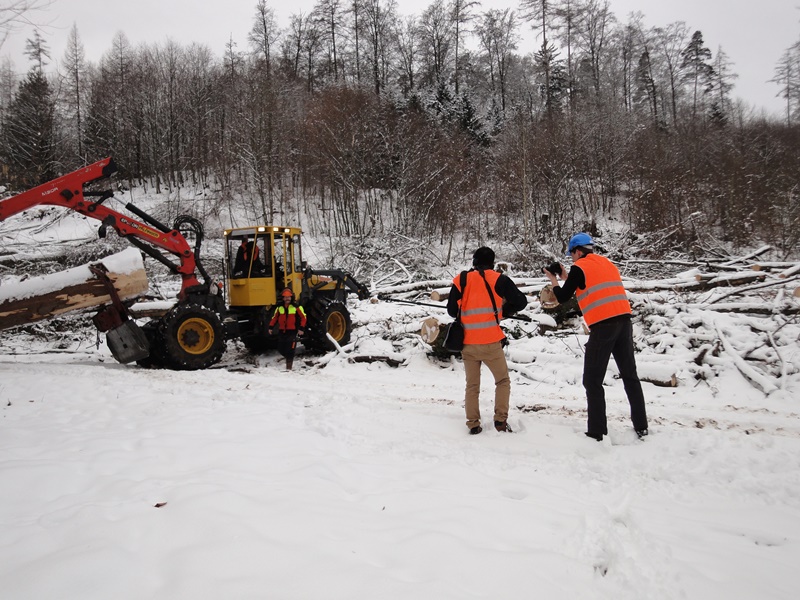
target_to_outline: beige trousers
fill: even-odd
[[[465,405],[467,422],[467,427],[471,428],[480,425],[480,407],[479,402],[481,367],[483,363],[488,367],[494,377],[495,383],[494,421],[505,422],[508,417],[510,392],[511,387],[507,364],[503,348],[500,342],[489,344],[473,344],[465,345],[462,351],[462,357],[466,375]]]

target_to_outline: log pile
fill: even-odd
[[[796,351],[797,340],[785,325],[797,323],[800,312],[800,263],[762,260],[770,248],[763,247],[745,256],[697,261],[672,261],[681,271],[663,279],[635,279],[624,275],[647,261],[637,260],[617,263],[632,304],[638,333],[636,345],[652,354],[639,365],[640,379],[658,386],[673,387],[706,381],[734,367],[750,385],[768,395],[785,388],[787,378],[800,372],[800,355]],[[518,287],[531,298],[526,314],[534,319],[534,324],[504,323],[512,345],[508,352],[510,369],[533,381],[541,377],[534,364],[543,357],[519,350],[514,341],[542,335],[541,316],[552,315],[558,325],[553,335],[572,336],[585,333],[577,310],[566,311],[554,303],[545,277],[528,278],[511,275]],[[450,354],[441,347],[441,332],[450,320],[445,311],[450,281],[420,282],[428,285],[404,285],[402,289],[382,288],[383,293],[402,294],[405,299],[441,303],[441,311],[420,307],[417,314],[405,324],[392,323],[390,338],[396,341],[409,336],[428,347],[431,354],[446,359]],[[673,355],[686,345],[690,347],[682,369],[675,368]],[[414,307],[406,306],[404,312],[414,313]],[[658,261],[661,268],[670,261]],[[551,355],[545,362],[554,362]]]

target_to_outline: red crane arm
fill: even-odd
[[[182,279],[182,288],[179,297],[183,298],[187,289],[200,284],[196,274],[197,265],[193,251],[183,234],[175,229],[165,231],[134,219],[104,206],[101,202],[112,196],[111,192],[96,193],[84,192],[83,186],[110,176],[117,170],[112,158],[108,157],[68,174],[9,198],[0,201],[0,222],[14,215],[39,205],[51,205],[65,207],[91,218],[99,220],[106,226],[113,227],[120,236],[137,238],[178,257],[181,264],[174,267]],[[101,199],[96,201],[87,200],[86,195],[99,195]]]

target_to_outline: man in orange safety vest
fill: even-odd
[[[543,270],[552,285],[554,294],[559,303],[565,303],[575,294],[582,313],[590,332],[584,355],[583,385],[586,391],[588,419],[586,436],[601,441],[608,434],[605,397],[603,383],[609,360],[612,354],[618,367],[631,410],[631,418],[635,432],[641,439],[648,434],[648,423],[643,392],[636,368],[631,319],[631,308],[618,269],[611,261],[594,253],[594,243],[590,235],[578,232],[568,242],[568,255],[574,260],[567,276],[563,266],[556,264],[561,270],[555,274],[549,267]],[[559,286],[557,276],[564,280],[563,286]]]
[[[504,348],[508,343],[499,323],[501,318],[510,316],[526,307],[527,298],[508,277],[494,270],[495,252],[486,246],[475,251],[473,258],[473,269],[454,278],[448,300],[447,312],[455,319],[459,314],[464,330],[464,346],[461,353],[466,377],[465,406],[468,431],[473,435],[481,433],[479,398],[481,365],[485,364],[494,376],[495,386],[494,424],[497,431],[511,433],[511,429],[507,422],[509,409],[510,381]]]

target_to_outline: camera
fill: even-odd
[[[556,276],[560,276],[562,268],[559,262],[555,261],[550,264],[542,268],[542,272],[547,271]]]

